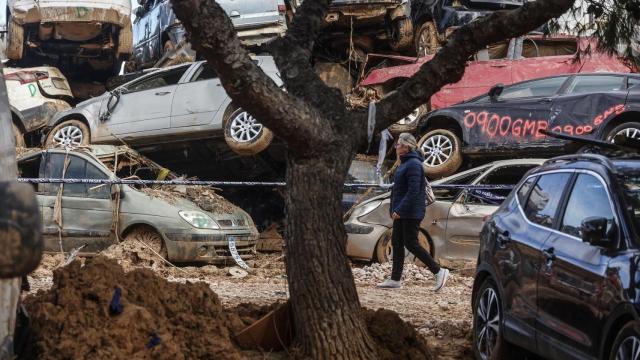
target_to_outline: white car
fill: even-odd
[[[2,72],[5,79],[13,121],[12,125],[17,147],[23,147],[28,143],[32,145],[38,145],[40,138],[38,130],[45,126],[56,113],[70,109],[69,100],[74,99],[68,82],[64,75],[55,67],[35,67],[33,68],[3,68]],[[29,141],[25,142],[25,136]]]

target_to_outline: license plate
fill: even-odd
[[[236,246],[236,241],[235,237],[229,237],[228,240],[228,247],[231,254],[236,263],[242,268],[248,271],[249,267],[244,261],[243,261],[238,252]]]

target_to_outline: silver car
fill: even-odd
[[[230,241],[243,259],[253,255],[259,234],[252,220],[248,214],[207,188],[189,189],[164,189],[137,187],[128,185],[54,184],[37,184],[36,190],[42,218],[45,251],[70,251],[83,246],[81,253],[95,253],[115,243],[117,234],[120,239],[144,242],[169,260],[175,262],[199,262],[216,263],[233,261]],[[55,149],[31,151],[18,159],[19,176],[29,178],[57,178],[112,179],[120,178],[143,179],[173,178],[173,174],[129,148],[102,145],[73,150]]]
[[[203,61],[161,69],[142,76],[102,95],[80,103],[74,108],[57,114],[48,124],[48,134],[45,142],[46,146],[59,145],[113,144],[118,146],[123,142],[130,145],[157,145],[169,142],[185,142],[219,136],[224,138],[233,151],[242,155],[254,154],[263,150],[270,144],[273,134],[244,110],[234,105],[222,86],[217,73]],[[257,56],[255,61],[277,84],[281,84],[273,58],[266,56]]]
[[[491,214],[498,208],[500,199],[507,196],[510,190],[491,190],[489,195],[483,192],[469,191],[457,189],[439,189],[434,189],[437,201],[428,206],[423,220],[420,226],[419,241],[433,256],[441,261],[466,260],[475,260],[478,254],[479,234],[485,217]],[[391,258],[391,238],[392,220],[389,215],[390,193],[388,192],[361,203],[353,210],[345,225],[348,234],[347,247],[347,255],[358,260],[385,262]],[[498,161],[465,171],[455,175],[432,182],[433,186],[442,184],[471,185],[515,185],[529,170],[542,164],[545,159],[519,159]]]

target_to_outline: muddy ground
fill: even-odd
[[[361,301],[366,308],[373,309],[385,308],[397,312],[402,319],[412,324],[418,332],[426,337],[430,347],[440,359],[459,359],[472,358],[470,329],[471,323],[470,302],[472,279],[468,270],[453,271],[446,286],[441,292],[435,293],[430,290],[435,281],[427,269],[411,265],[405,267],[405,279],[403,288],[399,290],[381,290],[374,286],[390,272],[390,264],[354,264],[353,271]],[[231,267],[199,266],[173,267],[164,263],[140,247],[130,244],[124,247],[115,247],[105,252],[108,257],[116,260],[127,272],[142,268],[150,269],[163,278],[171,282],[180,283],[203,281],[217,294],[223,307],[231,308],[243,303],[251,303],[257,305],[269,305],[277,301],[285,301],[288,296],[287,281],[281,254],[258,255],[255,259],[247,262],[252,268],[245,277],[231,276]],[[29,293],[31,297],[39,290],[46,290],[52,287],[53,270],[61,267],[66,261],[63,255],[45,255],[41,266],[28,277],[31,288]],[[469,268],[473,264],[456,264],[461,269]]]

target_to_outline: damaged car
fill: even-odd
[[[254,155],[267,148],[273,138],[273,133],[244,110],[232,103],[231,98],[227,95],[215,70],[202,61],[169,67],[151,72],[116,88],[112,91],[78,104],[75,108],[57,114],[48,124],[45,144],[49,146],[60,145],[112,144],[116,145],[124,143],[134,147],[186,143],[208,139],[224,138],[228,146],[236,153],[242,155]],[[272,58],[267,56],[256,56],[254,60],[258,66],[280,86],[282,83]]]
[[[421,222],[418,237],[419,242],[432,256],[440,261],[474,260],[478,257],[479,235],[485,217],[493,213],[510,192],[509,186],[514,186],[530,170],[542,164],[546,160],[540,159],[519,159],[498,161],[465,171],[450,177],[435,181],[431,183],[437,201],[427,206],[425,217]],[[392,221],[389,210],[391,193],[387,192],[355,206],[345,224],[347,235],[347,256],[357,260],[387,262],[392,258]],[[487,186],[504,185],[506,188],[490,189],[470,189],[438,187],[440,185],[464,185]]]
[[[43,128],[56,113],[72,108],[69,103],[74,99],[67,78],[56,68],[52,67],[18,68],[8,68],[4,67],[2,73],[6,84],[12,118],[12,126],[16,147],[34,146],[40,144],[39,130]]]
[[[138,70],[152,66],[162,58],[168,55],[175,49],[186,41],[186,31],[173,11],[169,0],[138,0],[140,6],[135,9],[136,18],[133,25],[134,33],[134,54],[127,67],[128,70]],[[263,1],[259,0],[244,0],[240,1],[226,0],[218,0],[217,2],[228,14],[239,37],[245,46],[254,47],[265,43],[277,37],[284,35],[287,29],[286,20],[286,6],[284,0]]]
[[[259,234],[251,218],[246,212],[230,203],[209,187],[153,187],[119,184],[108,185],[73,183],[42,183],[34,185],[42,216],[45,251],[54,252],[68,252],[80,248],[82,253],[97,253],[120,240],[143,242],[168,260],[174,262],[204,262],[209,263],[232,262],[235,250],[243,258],[252,257]],[[89,179],[103,180],[129,179],[148,180],[169,180],[177,178],[173,173],[127,147],[121,146],[96,145],[75,149],[52,149],[27,152],[18,158],[19,176],[25,178]]]
[[[496,85],[486,94],[463,103],[429,113],[424,120],[419,131],[422,136],[418,143],[425,154],[424,166],[426,175],[435,178],[454,174],[465,162],[502,158],[509,156],[527,156],[534,153],[540,156],[554,156],[571,152],[566,141],[546,136],[539,131],[547,130],[568,135],[584,136],[609,141],[618,134],[624,134],[631,138],[640,139],[640,124],[637,119],[640,114],[640,86],[640,75],[620,73],[580,73],[548,77],[522,82],[509,86]]]
[[[122,61],[128,59],[132,52],[131,2],[127,0],[57,1],[44,0],[7,0],[7,36],[6,55],[10,60],[23,66],[39,65],[43,62],[56,64],[64,73],[82,74],[87,71],[94,72],[94,76],[101,74],[103,79],[119,73]]]
[[[495,84],[509,85],[518,82],[548,76],[586,72],[631,72],[631,68],[620,59],[595,50],[597,46],[595,39],[570,36],[556,36],[526,35],[490,45],[478,52],[469,59],[463,77],[457,83],[446,85],[428,100],[426,107],[432,110],[453,105],[485,93]],[[417,59],[405,57],[404,64],[399,64],[402,58],[397,56],[369,55],[367,61],[375,64],[365,65],[368,71],[359,84],[354,94],[368,100],[378,100],[398,87],[417,72],[421,66],[433,57],[428,56]],[[592,49],[590,53],[576,58],[577,52],[588,48]],[[389,62],[393,66],[386,66]]]

